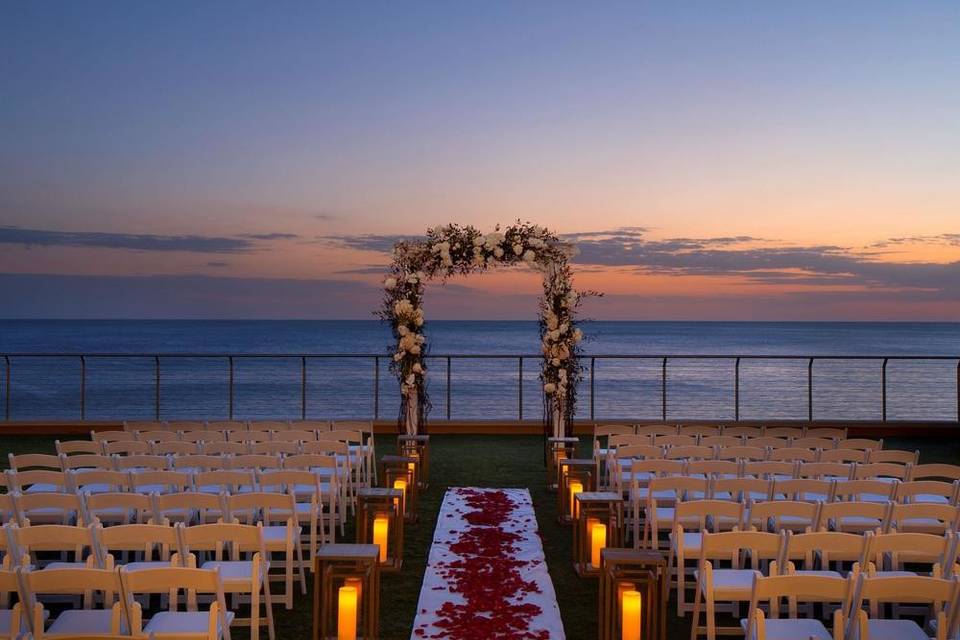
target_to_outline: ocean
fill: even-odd
[[[0,353],[81,354],[110,353],[112,357],[46,357],[10,356],[9,394],[0,386],[0,419],[26,420],[87,419],[154,419],[157,408],[157,353],[160,365],[160,415],[162,419],[234,418],[393,418],[398,412],[398,389],[388,370],[389,330],[377,321],[124,321],[0,320]],[[879,420],[884,416],[882,360],[839,360],[830,356],[921,356],[915,360],[889,360],[886,371],[886,415],[889,420],[956,420],[960,323],[659,322],[592,322],[583,323],[586,372],[577,394],[579,419],[659,419],[663,416],[662,355],[802,356],[795,359],[742,359],[737,390],[735,359],[687,358],[667,360],[666,393],[668,419],[807,419],[809,357],[816,356],[811,375],[814,419]],[[431,355],[428,378],[433,419],[517,419],[522,408],[524,419],[541,418],[537,324],[531,321],[432,321],[428,327]],[[525,355],[522,376],[517,358],[455,358],[450,361],[448,391],[447,362],[440,354]],[[298,354],[381,354],[378,372],[373,357],[312,357],[303,362]],[[232,387],[228,359],[201,354],[246,354],[234,359]],[[284,358],[254,357],[266,353],[291,354]],[[6,377],[5,363],[0,359],[0,380]],[[929,356],[951,356],[953,360],[933,360]],[[118,357],[122,354],[145,354],[141,357]],[[606,358],[631,355],[651,358]]]

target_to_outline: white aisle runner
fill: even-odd
[[[453,488],[447,491],[440,511],[419,600],[412,638],[418,640],[429,638],[452,640],[563,640],[565,636],[552,582],[548,573],[529,490],[523,489],[493,489]]]

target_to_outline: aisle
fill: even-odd
[[[454,640],[491,640],[502,639],[543,640],[563,640],[565,636],[553,586],[547,570],[530,495],[528,489],[493,489],[453,488],[446,493],[439,516],[420,594],[412,638],[416,640],[427,638]]]

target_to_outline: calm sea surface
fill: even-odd
[[[390,338],[386,327],[374,321],[0,321],[0,352],[151,354],[147,357],[88,357],[85,364],[84,409],[87,419],[152,419],[157,409],[156,354],[302,354],[386,354]],[[584,324],[587,355],[701,355],[898,356],[960,356],[960,323],[826,323],[592,322]],[[308,418],[347,417],[396,416],[398,390],[383,357],[377,374],[373,358],[308,358],[304,372],[300,358],[235,357],[233,368],[233,415],[238,418],[299,418],[305,407]],[[453,359],[450,366],[449,407],[446,359],[433,358],[428,378],[435,418],[516,419],[520,403],[520,368],[517,359]],[[81,365],[78,357],[10,357],[10,394],[0,390],[0,420],[9,413],[11,419],[75,419],[81,412]],[[580,389],[579,416],[601,418],[659,418],[662,413],[662,359],[596,359],[593,370],[593,399],[588,371]],[[230,367],[225,357],[160,357],[160,413],[162,418],[223,418],[230,412]],[[891,360],[887,366],[887,414],[889,419],[957,419],[957,361]],[[806,419],[808,408],[808,359],[742,359],[739,369],[739,410],[742,419],[783,418]],[[735,365],[733,359],[670,359],[667,371],[667,414],[669,418],[732,419],[735,411]],[[882,386],[880,360],[816,360],[813,370],[814,417],[820,419],[880,419]],[[427,328],[433,354],[537,354],[538,339],[536,322],[433,322]],[[536,357],[523,361],[523,417],[539,419],[541,410]],[[0,360],[0,376],[7,374]]]

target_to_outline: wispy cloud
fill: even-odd
[[[294,239],[298,237],[294,234],[280,233],[248,234],[237,236],[173,235],[141,234],[86,231],[67,231],[36,229],[8,226],[0,226],[0,244],[10,244],[26,246],[61,247],[78,247],[119,249],[160,252],[185,252],[222,254],[241,253],[253,250],[259,241]]]
[[[943,263],[923,262],[891,262],[878,259],[877,254],[861,248],[834,245],[784,246],[773,240],[750,236],[686,237],[650,239],[646,227],[623,228],[566,234],[564,238],[577,243],[579,253],[575,262],[590,267],[614,267],[632,269],[639,273],[682,276],[734,276],[755,284],[772,285],[842,286],[869,288],[899,288],[936,291],[955,299],[960,298],[960,262]],[[330,241],[355,249],[387,253],[401,236],[367,234],[356,236],[337,236]],[[870,246],[874,248],[912,242],[960,246],[960,234],[947,233],[913,238],[893,238]]]

